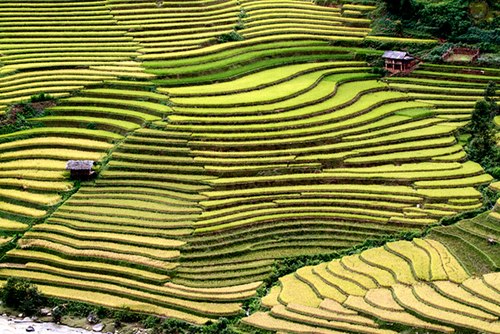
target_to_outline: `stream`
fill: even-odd
[[[49,322],[33,322],[30,318],[23,319],[7,316],[0,316],[0,334],[14,334],[29,333],[26,329],[30,326],[34,329],[31,333],[35,334],[95,334],[98,332],[90,331],[84,329],[68,327],[68,326],[59,325]]]

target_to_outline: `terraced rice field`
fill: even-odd
[[[306,266],[289,275],[280,278],[279,284],[274,286],[262,300],[263,305],[270,310],[257,312],[242,320],[248,326],[274,331],[284,331],[292,333],[333,333],[344,332],[367,333],[397,333],[408,327],[428,331],[446,333],[469,331],[485,333],[496,333],[500,332],[499,283],[498,266],[481,275],[477,269],[488,265],[489,259],[498,257],[497,250],[491,247],[473,254],[461,251],[462,246],[439,239],[438,235],[452,233],[457,229],[470,229],[471,221],[463,221],[456,225],[440,228],[439,233],[431,233],[430,238],[394,242],[334,261],[314,266]],[[495,228],[492,220],[488,213],[474,220],[474,226]],[[478,232],[472,232],[462,240],[471,243],[483,236]],[[467,262],[470,257],[475,257],[475,267],[470,267]],[[490,236],[498,238],[498,231],[490,232]]]
[[[0,4],[0,104],[3,109],[43,91],[59,98],[58,103],[48,109],[49,115],[28,120],[40,126],[0,136],[0,230],[9,236],[25,231],[16,248],[8,251],[0,265],[0,281],[12,276],[30,278],[44,294],[176,318],[198,324],[223,316],[242,315],[242,302],[252,297],[271,273],[274,259],[328,253],[353,247],[371,239],[407,231],[420,231],[446,217],[482,207],[482,199],[477,187],[493,180],[479,165],[469,160],[454,134],[469,121],[472,109],[489,81],[500,83],[500,70],[487,68],[482,75],[463,74],[459,67],[423,64],[410,76],[382,78],[372,73],[366,59],[378,58],[383,51],[363,48],[363,42],[384,38],[371,36],[367,14],[375,7],[348,3],[341,7],[320,7],[308,1],[212,0],[168,1],[11,1]],[[282,279],[263,301],[272,311],[252,314],[244,323],[279,332],[316,333],[391,333],[397,329],[381,327],[374,319],[449,333],[456,327],[487,332],[497,330],[498,305],[484,292],[497,289],[498,253],[490,253],[483,237],[497,232],[498,212],[493,211],[487,223],[472,220],[461,225],[437,229],[426,239],[395,243],[323,265],[304,268]],[[76,188],[64,170],[68,159],[90,159],[98,162],[99,177]],[[217,44],[217,38],[236,31],[244,40]],[[423,300],[420,296],[436,295],[436,301]]]

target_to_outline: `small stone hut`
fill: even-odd
[[[95,172],[92,170],[93,164],[94,166],[94,161],[90,160],[68,160],[66,166],[66,170],[69,170],[70,172],[71,179],[85,180],[91,178]]]
[[[416,58],[407,52],[401,51],[386,51],[382,57],[385,61],[385,69],[391,73],[407,72],[412,70],[411,69],[415,66],[417,62]]]

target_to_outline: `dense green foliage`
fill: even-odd
[[[223,34],[219,36],[218,35],[217,41],[220,43],[231,42],[236,41],[240,41],[244,40],[243,36],[242,36],[237,32],[233,30],[229,33]]]
[[[55,98],[49,94],[43,93],[36,94],[30,97],[30,98],[29,102],[32,103],[42,102],[51,101],[55,101]]]
[[[217,334],[221,333],[228,334],[236,334],[232,327],[236,319],[230,320],[222,318],[217,322],[210,323],[205,326],[197,326],[175,319],[163,319],[157,316],[140,314],[140,313],[133,312],[126,308],[117,310],[107,308],[86,303],[49,298],[43,300],[43,305],[52,308],[52,318],[55,323],[60,322],[63,316],[68,316],[86,318],[91,314],[98,319],[113,319],[115,328],[120,328],[126,323],[139,323],[156,334],[169,334],[173,333],[180,334]],[[37,289],[28,282],[13,277],[11,286],[19,286]],[[19,296],[18,299],[23,298],[24,295],[9,287],[9,291],[15,291],[9,295]],[[34,314],[42,304],[38,304],[32,314]],[[17,298],[14,303],[19,304]],[[3,293],[5,294],[7,286]],[[14,308],[23,311],[17,307]]]
[[[497,4],[493,1],[486,3],[481,2],[484,6],[479,14],[475,11],[477,1],[465,0],[430,1],[416,0],[384,0],[376,14],[379,18],[374,22],[379,33],[390,35],[427,36],[435,36],[456,43],[466,43],[480,47],[483,51],[490,52],[498,51],[500,31],[500,18],[494,14]]]
[[[39,308],[46,302],[39,292],[38,289],[27,280],[11,277],[7,281],[1,292],[1,299],[4,304],[27,315],[32,315],[37,313]]]
[[[486,89],[484,99],[477,102],[474,109],[469,129],[471,134],[467,148],[467,153],[470,160],[480,163],[486,170],[496,178],[500,177],[498,167],[500,164],[500,151],[496,144],[496,130],[494,124],[494,117],[498,115],[499,109],[497,104],[493,97],[496,93],[496,88],[494,83],[490,83]]]
[[[45,116],[49,114],[44,108],[44,103],[54,103],[55,98],[48,94],[41,93],[31,96],[28,102],[24,102],[12,105],[8,112],[5,114],[0,116],[0,135],[17,131],[25,130],[40,126],[43,124],[27,120],[30,118]]]
[[[18,110],[14,111],[12,108],[5,116],[0,119],[0,134],[11,133],[17,131],[26,130],[34,127],[34,123],[28,121],[27,119],[32,117],[36,117],[41,114],[28,103],[23,103],[18,105],[17,106]]]

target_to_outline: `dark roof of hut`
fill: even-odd
[[[408,53],[409,52],[397,51],[385,51],[382,57],[383,58],[397,60],[412,60],[415,58]]]
[[[90,160],[69,160],[68,162],[67,160],[66,169],[69,170],[91,170],[92,166],[94,165],[94,161]]]

